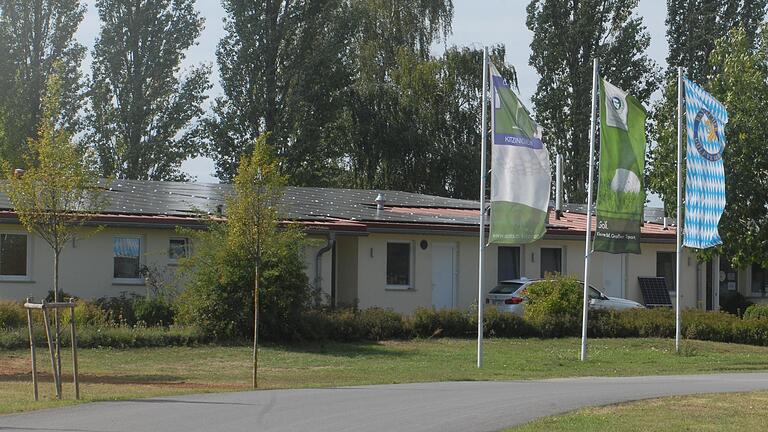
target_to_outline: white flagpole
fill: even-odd
[[[483,263],[485,236],[485,191],[487,171],[486,164],[487,109],[488,101],[487,95],[488,81],[488,50],[484,46],[483,55],[482,101],[481,128],[481,157],[480,180],[480,209],[479,232],[479,248],[477,309],[478,313],[477,324],[477,367],[482,368],[483,359]]]
[[[682,102],[683,92],[682,87],[683,83],[682,78],[682,67],[678,67],[678,96],[677,155],[677,201],[676,216],[677,220],[676,227],[676,272],[675,276],[676,320],[675,345],[676,352],[680,353],[681,327],[681,307],[680,303],[681,279],[680,271],[682,246],[681,241],[681,233],[682,219],[681,214],[682,192],[681,188],[682,162]]]
[[[591,247],[592,195],[594,172],[595,132],[596,127],[598,91],[598,61],[596,57],[593,62],[593,80],[590,131],[589,167],[587,208],[586,221],[584,278],[583,293],[583,303],[582,334],[580,358],[581,361],[586,361],[587,353],[587,327],[589,300],[588,301],[589,273],[589,264],[591,251]]]

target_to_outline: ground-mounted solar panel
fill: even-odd
[[[656,307],[671,307],[672,303],[669,295],[669,291],[664,277],[637,277],[644,300],[644,305],[649,308]]]

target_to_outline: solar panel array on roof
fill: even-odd
[[[638,277],[638,280],[643,297],[645,306],[648,307],[671,307],[672,303],[669,294],[668,288],[664,277]]]
[[[286,187],[281,210],[284,218],[305,221],[335,221],[344,220],[366,222],[382,222],[415,224],[476,225],[478,221],[479,202],[473,201],[398,191],[305,187]],[[220,207],[226,216],[225,196],[233,191],[230,184],[187,183],[175,182],[131,180],[113,180],[108,183],[102,180],[108,204],[104,214],[127,215],[193,217],[200,214],[215,214]],[[386,209],[382,211],[376,209],[375,199],[380,192],[384,196]],[[0,209],[12,209],[11,204],[5,194],[0,193]],[[579,212],[583,206],[568,204],[564,209]],[[466,211],[451,211],[447,210],[470,210]]]

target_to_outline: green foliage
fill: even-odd
[[[25,325],[27,318],[23,305],[16,302],[4,301],[0,301],[0,329],[8,329],[21,327]]]
[[[136,322],[148,326],[167,326],[173,324],[173,310],[171,304],[162,298],[152,297],[136,298],[133,304],[133,308]]]
[[[741,316],[753,303],[745,298],[740,292],[728,292],[728,294],[724,293],[720,296],[720,309],[734,315]]]
[[[423,308],[417,308],[412,317],[412,323],[414,334],[418,337],[468,337],[474,330],[476,334],[476,323],[473,327],[472,318],[472,314],[465,311],[450,309],[442,309],[438,310]]]
[[[71,135],[78,130],[78,113],[82,105],[82,87],[80,65],[86,51],[85,47],[76,41],[75,34],[84,16],[86,8],[79,0],[0,0],[0,133],[0,159],[15,167],[20,167],[27,149],[28,140],[38,138],[38,127],[44,119],[44,99],[48,97],[46,84],[55,73],[61,81],[61,109],[56,119]]]
[[[764,319],[768,318],[768,304],[753,304],[746,308],[744,315],[744,319]]]
[[[484,319],[483,319],[485,335],[491,337],[514,338],[521,338],[534,336],[538,335],[536,329],[522,318],[516,315],[501,312],[494,308],[488,308],[484,310]],[[472,325],[476,327],[476,317],[473,317],[473,321]]]
[[[119,349],[149,347],[194,346],[211,342],[208,337],[194,328],[173,326],[167,327],[136,327],[105,325],[88,325],[77,327],[77,336],[78,348],[115,348]],[[19,328],[0,332],[0,349],[16,349],[29,347],[29,337],[27,328]],[[35,340],[38,347],[47,348],[46,336],[43,328],[38,325],[35,329]],[[70,343],[69,331],[65,331],[62,335],[62,347],[68,347]]]
[[[7,195],[19,220],[27,231],[35,233],[53,249],[53,289],[55,294],[59,292],[59,257],[66,244],[77,234],[82,234],[82,226],[104,208],[106,204],[98,176],[79,147],[72,142],[70,133],[59,126],[63,85],[58,75],[52,74],[48,81],[37,138],[28,140],[28,152],[24,154],[25,170],[22,176],[16,174],[13,166],[6,161],[3,165],[7,181],[3,183],[3,190]]]
[[[115,297],[102,297],[95,300],[94,304],[103,310],[105,314],[106,321],[113,324],[131,326],[135,325],[137,321],[134,310],[134,304],[140,297],[132,293],[121,292],[119,296]]]
[[[526,319],[533,320],[555,317],[564,319],[573,318],[580,318],[582,313],[583,293],[583,284],[576,279],[570,276],[548,275],[544,280],[529,285],[526,289],[526,302],[524,311]]]
[[[78,327],[91,326],[99,326],[107,324],[107,316],[104,310],[96,304],[96,303],[77,299],[75,309],[75,322]],[[62,321],[63,325],[68,325],[71,321],[71,314],[69,310],[64,310],[62,314]]]
[[[205,134],[209,144],[209,154],[216,161],[217,177],[228,182],[235,177],[241,156],[252,153],[255,140],[264,133],[271,133],[273,144],[282,157],[281,168],[294,185],[337,185],[340,172],[341,148],[337,125],[352,76],[349,46],[356,19],[351,12],[350,2],[334,0],[283,2],[278,6],[269,2],[224,0],[222,4],[227,13],[224,23],[226,34],[219,43],[216,53],[223,95],[215,101],[212,116],[205,120]]]
[[[180,171],[180,164],[189,157],[198,154],[200,145],[197,131],[190,127],[203,113],[202,104],[206,97],[205,92],[211,87],[208,78],[210,67],[206,65],[192,67],[181,74],[180,66],[187,50],[194,45],[203,27],[203,20],[194,8],[194,0],[148,0],[127,4],[121,0],[97,0],[96,5],[102,25],[93,52],[92,77],[89,92],[90,106],[86,116],[88,128],[87,141],[98,157],[98,166],[102,175],[120,178],[160,180],[181,180],[186,178]]]
[[[707,259],[715,252],[738,268],[754,262],[768,264],[768,255],[763,244],[767,240],[764,227],[768,220],[765,206],[768,202],[764,179],[753,174],[766,169],[768,159],[762,150],[767,134],[759,120],[765,111],[768,92],[768,56],[765,52],[766,31],[761,27],[766,11],[766,0],[751,1],[743,0],[668,0],[668,16],[669,68],[663,98],[654,108],[651,140],[657,143],[650,151],[648,167],[648,184],[651,190],[662,196],[668,214],[673,214],[676,197],[676,146],[677,104],[676,65],[682,66],[687,77],[697,82],[728,108],[729,120],[726,129],[726,145],[723,156],[726,180],[726,209],[718,228],[724,244],[720,247],[699,251],[700,258]]]
[[[641,18],[635,14],[638,0],[615,1],[605,0],[576,1],[572,0],[532,0],[527,7],[527,28],[533,32],[530,62],[540,77],[533,99],[537,121],[546,131],[551,154],[563,154],[567,162],[564,166],[565,192],[569,202],[585,202],[589,154],[589,127],[591,110],[592,60],[596,57],[600,62],[600,74],[613,84],[635,96],[642,102],[647,102],[658,86],[656,65],[645,53],[651,41]]]

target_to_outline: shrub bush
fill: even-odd
[[[106,324],[107,320],[106,314],[102,308],[96,303],[83,300],[77,300],[75,308],[75,317],[76,325],[81,327],[85,326],[94,325],[96,326]],[[71,318],[70,311],[66,310],[62,314],[62,321],[64,325],[69,325]]]
[[[582,285],[578,280],[570,276],[548,275],[546,279],[528,286],[525,294],[527,299],[524,311],[525,318],[532,323],[540,327],[542,335],[557,335],[557,337],[571,334],[574,320],[581,322],[582,302]]]
[[[161,327],[148,328],[139,326],[133,327],[108,325],[100,326],[87,325],[83,327],[78,327],[77,339],[79,348],[97,348],[106,347],[123,349],[128,348],[175,346],[192,346],[210,342],[209,338],[194,328],[173,326],[165,328]],[[0,349],[17,349],[29,347],[28,331],[24,327],[0,332]],[[40,325],[35,328],[35,344],[42,348],[47,348],[47,341],[44,330]],[[66,347],[70,346],[69,332],[63,332],[62,337],[62,344]]]
[[[225,226],[212,226],[208,231],[198,233],[195,254],[184,263],[184,268],[191,272],[190,282],[175,300],[176,321],[184,325],[196,326],[204,333],[217,340],[249,338],[253,332],[254,262],[240,250],[228,247],[228,234]],[[308,281],[299,255],[302,242],[292,237],[289,241],[278,241],[264,252],[259,274],[259,335],[268,340],[293,340],[299,338],[303,329],[301,322],[301,314],[309,300]]]
[[[141,297],[136,294],[132,293],[121,292],[119,296],[115,297],[101,297],[93,302],[103,310],[107,321],[114,324],[132,326],[136,324],[136,318],[134,310],[134,302]]]
[[[722,310],[735,315],[742,316],[748,307],[752,305],[753,303],[749,301],[740,293],[736,291],[721,295],[720,300],[720,308]]]
[[[134,300],[133,309],[136,322],[148,326],[168,326],[173,324],[173,310],[170,304],[166,301],[157,297],[148,298],[138,298]]]
[[[411,318],[414,336],[423,338],[440,337],[466,337],[476,331],[476,325],[472,326],[472,320],[468,312],[454,309],[442,309],[438,310],[423,308],[417,308]]]
[[[4,301],[0,301],[0,329],[5,328],[16,328],[24,326],[27,320],[26,313],[22,304],[16,302]]]
[[[486,308],[484,311],[484,334],[489,337],[524,338],[538,335],[537,330],[521,317],[513,314],[503,313],[494,308]],[[473,319],[472,327],[476,327],[476,319]]]
[[[747,307],[747,308],[744,314],[744,319],[763,319],[768,318],[768,304],[754,304]]]

